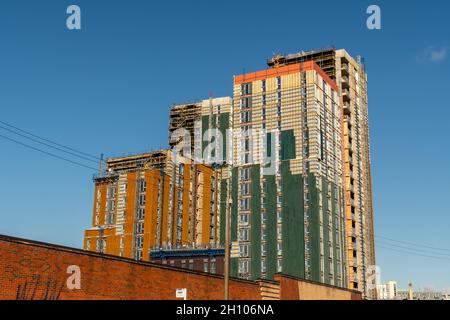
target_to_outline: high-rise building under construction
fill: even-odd
[[[233,134],[233,172],[232,177],[233,211],[232,235],[239,243],[240,257],[232,269],[236,275],[246,278],[272,278],[276,272],[342,287],[347,287],[347,265],[345,247],[345,228],[343,178],[342,112],[339,91],[334,81],[312,60],[234,76],[234,99],[232,120]]]
[[[342,120],[343,142],[344,179],[346,235],[346,247],[348,283],[348,287],[362,292],[366,298],[375,298],[375,289],[367,275],[373,274],[375,265],[375,251],[372,194],[371,168],[369,134],[367,86],[367,76],[363,60],[359,56],[356,60],[348,54],[345,49],[328,49],[285,55],[275,55],[267,61],[270,68],[275,69],[281,66],[287,66],[305,61],[315,61],[336,84],[342,100],[343,116]]]
[[[375,262],[367,92],[367,76],[361,58],[354,59],[345,50],[333,48],[287,55],[275,55],[267,61],[269,69],[234,76],[232,97],[212,98],[200,101],[173,105],[170,111],[169,146],[181,156],[181,163],[169,150],[108,160],[108,173],[96,178],[93,228],[85,232],[85,248],[145,260],[152,248],[194,246],[223,246],[225,242],[225,218],[230,213],[231,240],[239,249],[239,257],[231,259],[231,275],[248,279],[273,279],[276,273],[361,291],[366,298],[375,298],[375,289],[369,286],[368,274],[374,271]],[[141,196],[145,193],[150,202],[141,203]],[[142,191],[141,181],[147,181],[146,189]],[[210,150],[210,142],[221,143]],[[146,212],[144,220],[140,219],[142,212]]]
[[[219,247],[219,206],[217,190],[219,179],[210,167],[200,164],[195,164],[179,157],[174,157],[170,150],[160,150],[138,155],[108,159],[106,172],[94,178],[95,188],[92,228],[85,231],[84,249],[146,261],[150,261],[151,249],[194,248]]]

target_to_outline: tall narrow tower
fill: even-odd
[[[289,65],[311,60],[315,61],[337,85],[339,93],[342,97],[343,111],[343,147],[345,204],[348,287],[362,292],[365,297],[374,298],[376,293],[374,289],[370,288],[367,283],[367,276],[376,264],[375,259],[374,229],[373,218],[371,170],[369,133],[367,87],[367,75],[361,58],[354,59],[343,49],[337,50],[332,48],[328,49],[285,55],[276,55],[268,61],[268,65],[273,68],[284,65]]]
[[[232,121],[233,134],[232,213],[232,240],[239,242],[239,259],[232,262],[231,271],[237,276],[250,279],[264,278],[272,279],[276,273],[282,273],[296,277],[347,288],[347,262],[345,256],[345,234],[342,126],[343,117],[338,88],[333,80],[312,60],[241,75],[235,76]]]

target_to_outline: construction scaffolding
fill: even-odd
[[[178,139],[172,139],[174,132],[179,129],[185,129],[190,133],[191,145],[192,152],[194,151],[195,131],[195,126],[196,122],[201,120],[201,110],[202,102],[193,102],[195,103],[176,104],[171,107],[170,112],[169,135],[169,144],[170,148],[174,148],[184,137],[178,137]]]
[[[285,55],[281,54],[276,54],[271,58],[267,60],[267,65],[271,68],[308,61],[312,61],[316,62],[319,66],[331,79],[335,80],[336,75],[335,60],[336,55],[336,51],[334,47],[324,49],[308,51],[307,52],[303,51],[297,53]]]
[[[124,157],[111,158],[107,160],[107,168],[109,172],[123,172],[134,171],[138,168],[142,167],[146,169],[165,169],[169,155],[170,150],[158,150],[147,153]]]

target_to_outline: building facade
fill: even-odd
[[[85,249],[149,261],[152,251],[194,248],[223,248],[225,241],[225,219],[228,208],[231,216],[231,239],[239,248],[239,257],[231,259],[231,275],[250,280],[263,279],[272,280],[279,273],[305,280],[360,291],[365,298],[376,298],[376,290],[368,285],[368,277],[375,262],[367,93],[367,76],[361,59],[354,59],[344,50],[327,49],[283,56],[279,54],[268,60],[269,69],[234,76],[232,97],[212,98],[200,101],[173,105],[170,111],[169,144],[171,150],[108,160],[108,173],[96,178],[93,227],[85,232]]]
[[[223,275],[224,271],[224,260],[225,250],[222,248],[196,249],[190,249],[183,248],[179,249],[173,249],[169,250],[159,249],[150,250],[150,261],[174,267],[178,267],[184,269],[205,272],[215,274]]]
[[[265,278],[272,279],[277,272],[305,279],[342,287],[347,287],[345,235],[342,127],[343,115],[338,87],[314,61],[307,61],[236,76],[234,78],[234,92],[232,120],[233,135],[232,206],[232,240],[239,242],[239,259],[232,261],[231,271],[237,276],[249,279]]]
[[[133,156],[107,159],[107,172],[94,179],[95,187],[92,227],[85,231],[84,249],[93,251],[146,261],[150,260],[151,249],[199,248],[218,247],[220,218],[216,191],[218,180],[210,166],[195,164],[173,156],[172,151],[162,150]]]
[[[397,295],[398,295],[397,282],[395,281],[389,281],[385,284],[378,284],[377,287],[377,298],[380,300],[391,300],[396,299]]]
[[[354,289],[362,291],[364,296],[368,298],[376,298],[376,289],[367,283],[369,274],[373,274],[376,263],[375,254],[373,213],[369,130],[368,113],[367,76],[363,61],[360,57],[354,59],[343,49],[326,49],[287,55],[276,55],[267,61],[270,68],[274,68],[278,66],[289,65],[305,61],[315,61],[336,84],[342,100],[343,114],[343,149],[346,231],[346,235],[348,287]]]

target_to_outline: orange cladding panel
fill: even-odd
[[[234,84],[237,85],[248,82],[252,82],[269,78],[273,78],[286,75],[313,70],[319,73],[326,82],[336,91],[338,91],[337,86],[333,80],[313,61],[307,61],[302,63],[292,64],[264,70],[240,75],[236,75],[234,79]]]
[[[203,245],[209,244],[210,232],[211,214],[210,216],[211,207],[210,203],[211,199],[211,174],[210,170],[202,170],[203,168],[200,170],[203,171],[203,195],[202,230],[202,238],[201,240]]]

